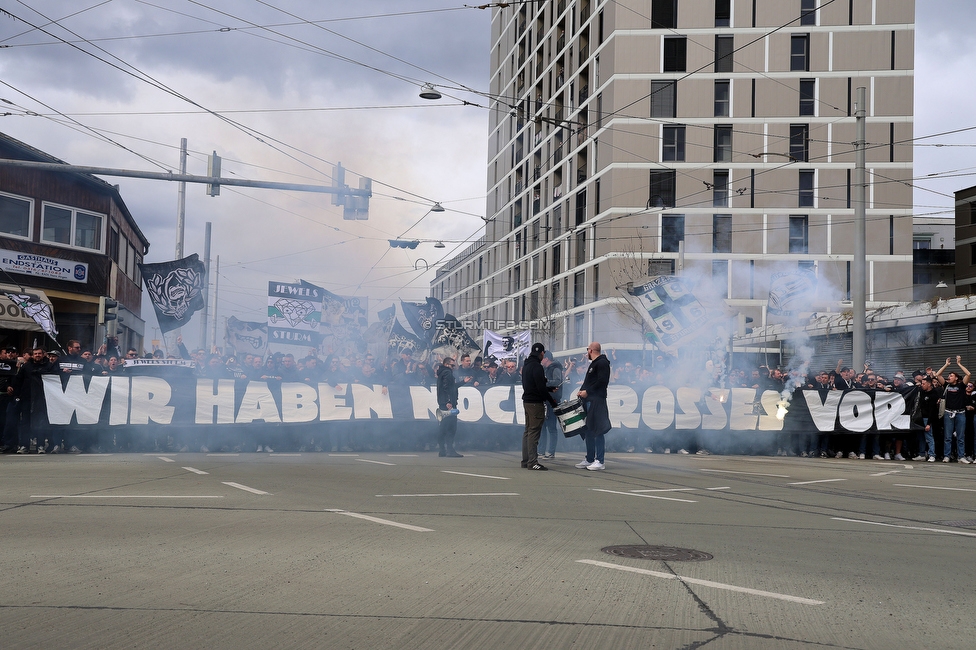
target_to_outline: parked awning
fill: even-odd
[[[7,292],[19,294],[27,294],[39,297],[41,301],[49,305],[52,303],[43,291],[24,286],[6,285],[0,283],[0,329],[7,329],[27,331],[43,331],[39,324],[27,315],[5,295]]]

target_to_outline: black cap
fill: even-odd
[[[532,356],[540,356],[545,352],[545,348],[543,344],[537,342],[532,345],[531,352]]]

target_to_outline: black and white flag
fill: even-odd
[[[228,347],[233,349],[236,354],[254,354],[262,357],[265,356],[268,341],[267,322],[259,322],[243,321],[232,316],[227,320],[225,341]]]
[[[206,268],[195,253],[183,259],[154,264],[139,264],[143,277],[161,329],[165,333],[185,325],[195,312],[203,308],[205,304]]]
[[[52,339],[56,339],[58,333],[55,324],[51,305],[44,302],[37,296],[33,294],[23,294],[7,292],[4,294],[8,298],[27,315],[33,319]]]

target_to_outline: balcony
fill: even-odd
[[[937,266],[942,265],[949,266],[955,264],[955,249],[915,249],[913,252],[913,263],[917,265],[930,265]]]

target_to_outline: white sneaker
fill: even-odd
[[[858,459],[863,460],[865,459],[865,454],[862,453],[858,455]]]
[[[927,460],[927,462],[935,462],[935,457],[933,456],[929,456]]]
[[[857,455],[855,452],[851,452],[848,454],[848,458],[851,459],[857,459]]]
[[[902,456],[903,455],[899,453],[894,456],[894,460],[897,461],[903,461],[906,459]]]
[[[949,463],[950,461],[950,460],[949,456],[944,456],[942,460],[943,463]]]
[[[687,450],[683,449],[679,449],[678,454],[687,455],[690,453]]]
[[[963,458],[959,458],[958,462],[962,464],[970,464],[972,461],[967,457],[961,457]]]
[[[262,445],[258,445],[255,453],[263,453],[264,449]]]
[[[605,469],[605,465],[596,460],[591,464],[586,467],[587,470],[601,470]]]
[[[671,454],[671,449],[669,448],[665,448],[664,452],[662,453],[667,454]]]
[[[200,452],[203,453],[209,453],[209,448],[204,445],[202,447],[201,445]]]
[[[265,446],[265,452],[269,453],[273,453],[275,451],[269,446]]]
[[[890,458],[885,458],[879,455],[875,454],[872,459],[875,460],[890,460]]]
[[[575,465],[576,468],[585,469],[589,467],[592,463],[584,459],[584,460],[579,463]]]
[[[888,452],[886,452],[883,459],[886,460],[891,460],[890,453]]]
[[[923,462],[927,460],[927,457],[924,455],[919,455],[912,458],[913,461]],[[896,455],[896,460],[898,459]]]
[[[710,452],[705,449],[699,449],[696,453],[696,455],[705,456],[710,455]]]
[[[843,452],[837,451],[835,457],[836,459],[840,459],[843,458]]]

